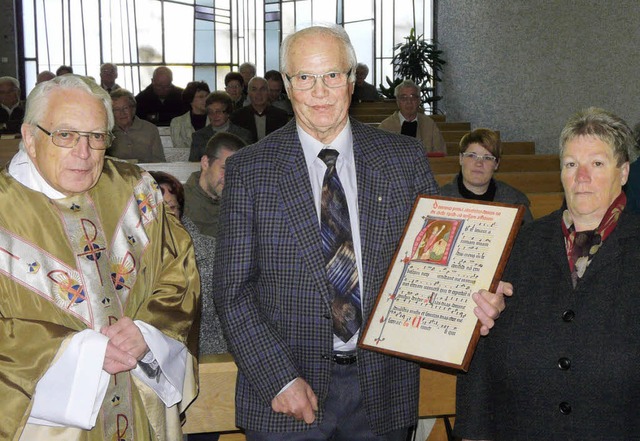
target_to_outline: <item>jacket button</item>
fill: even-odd
[[[574,320],[575,316],[575,312],[572,310],[567,310],[563,312],[562,317],[563,321],[566,322],[570,322]]]
[[[565,415],[567,415],[571,413],[572,409],[570,404],[566,402],[561,402],[559,405],[560,412]]]
[[[563,357],[558,360],[558,367],[563,370],[567,370],[570,368],[571,364],[571,360],[565,357]]]
[[[332,356],[331,355],[323,354],[321,357],[326,360],[332,359]]]

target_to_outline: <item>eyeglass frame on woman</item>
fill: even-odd
[[[497,162],[497,158],[495,156],[491,155],[480,155],[474,152],[465,152],[461,153],[462,158],[467,158],[471,159],[475,162],[480,161],[484,163],[485,162]]]
[[[331,88],[339,88],[346,85],[351,74],[353,69],[350,69],[346,72],[338,72],[334,71],[321,74],[302,73],[291,76],[285,73],[285,77],[286,77],[289,83],[294,90],[309,90],[313,88],[316,84],[318,78],[322,78],[322,81],[325,86]],[[294,86],[294,82],[291,80],[299,79],[302,75],[315,78],[309,87],[300,88]],[[325,77],[329,75],[345,75],[345,81],[341,82],[341,84],[335,85],[331,85],[327,84]]]
[[[52,143],[58,147],[63,148],[67,148],[71,149],[75,147],[78,143],[81,137],[87,137],[88,145],[90,149],[99,151],[108,149],[113,141],[114,137],[113,133],[109,132],[91,132],[81,131],[66,129],[60,129],[50,132],[42,127],[38,124],[35,126],[42,131],[51,138]],[[72,145],[61,145],[55,142],[56,137],[60,132],[64,132],[77,135],[77,137]],[[106,137],[104,148],[98,148],[94,147],[91,143],[91,135],[105,135]]]

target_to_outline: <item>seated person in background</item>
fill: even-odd
[[[261,77],[254,77],[250,80],[248,92],[251,103],[241,109],[237,110],[231,114],[230,119],[233,123],[248,130],[252,133],[254,139],[259,140],[276,130],[284,126],[290,120],[286,112],[269,104],[268,97],[268,90],[267,81]]]
[[[24,102],[20,102],[20,85],[18,79],[8,76],[0,77],[0,133],[20,133],[20,129],[24,115]]]
[[[640,408],[640,378],[637,373],[640,362],[639,339],[640,281],[637,270],[640,259],[640,217],[626,209],[626,198],[621,188],[627,180],[629,169],[629,152],[635,147],[631,131],[622,119],[601,109],[589,108],[571,117],[560,134],[559,153],[566,206],[520,229],[503,275],[504,279],[512,283],[514,294],[489,339],[480,339],[468,372],[458,376],[454,435],[469,440],[636,440],[640,431],[640,413],[630,410]]]
[[[253,63],[249,62],[245,62],[240,65],[238,70],[243,78],[243,82],[244,86],[243,92],[244,96],[248,99],[248,85],[251,79],[257,75],[256,67]],[[248,105],[249,103],[245,101],[244,105]]]
[[[215,238],[218,228],[218,218],[220,206],[220,199],[224,185],[225,162],[227,158],[234,154],[247,144],[236,135],[225,132],[219,132],[209,139],[204,154],[200,160],[201,170],[191,174],[185,186],[185,215],[191,219],[198,227],[201,233]]]
[[[149,121],[160,126],[168,126],[172,119],[183,114],[190,109],[182,100],[182,95],[183,89],[172,84],[173,76],[172,72],[167,66],[160,66],[154,70],[151,84],[148,86],[135,97],[137,104],[137,108],[136,113],[139,118]]]
[[[46,81],[48,81],[56,77],[56,76],[53,72],[46,70],[38,73],[36,80],[36,85]]]
[[[414,137],[422,141],[427,154],[436,152],[446,155],[446,144],[443,137],[434,121],[420,111],[420,91],[416,84],[411,80],[405,80],[396,87],[394,92],[399,110],[381,122],[378,128],[388,131]]]
[[[200,276],[200,289],[202,301],[198,350],[199,356],[209,354],[219,354],[228,352],[227,347],[213,300],[212,282],[213,278],[213,263],[216,242],[215,238],[201,233],[195,223],[187,215],[183,216],[185,203],[185,193],[182,184],[173,176],[165,172],[151,171],[150,173],[159,185],[166,203],[183,225],[192,238],[195,251],[196,261]]]
[[[142,163],[166,162],[165,155],[157,127],[149,122],[136,117],[136,101],[132,93],[122,88],[111,92],[112,103],[115,122],[113,130],[114,140],[111,146],[107,151],[108,155],[121,159],[134,159]]]
[[[268,89],[268,95],[269,103],[273,106],[284,110],[289,116],[293,116],[293,111],[291,103],[284,91],[284,85],[281,73],[275,70],[271,70],[266,72],[264,77],[267,81]]]
[[[208,117],[210,124],[203,128],[193,133],[189,158],[189,161],[194,162],[200,161],[205,152],[208,142],[213,135],[219,132],[224,132],[231,133],[239,137],[247,144],[255,143],[255,138],[250,131],[232,123],[229,119],[231,112],[232,104],[231,99],[228,94],[222,91],[213,91],[206,99],[205,104]]]
[[[363,63],[358,63],[356,69],[355,75],[356,79],[352,96],[352,102],[370,101],[378,101],[382,99],[380,94],[374,85],[366,82],[365,80],[369,73],[369,69],[367,65]]]
[[[496,132],[488,129],[480,128],[464,135],[460,142],[460,152],[459,161],[461,169],[453,181],[441,187],[440,191],[442,196],[485,201],[492,201],[513,204],[523,204],[526,208],[523,223],[530,222],[533,218],[529,208],[530,202],[525,194],[503,182],[493,179],[493,175],[498,168],[501,156],[501,143]]]
[[[105,63],[100,66],[100,73],[101,87],[109,93],[122,87],[115,82],[118,77],[118,73],[116,64],[110,63]]]
[[[72,74],[73,72],[72,66],[62,65],[56,70],[56,76],[59,76],[67,74]]]
[[[20,149],[0,176],[0,237],[5,257],[0,260],[0,324],[0,409],[2,417],[0,436],[3,440],[134,440],[138,441],[181,440],[180,414],[197,394],[197,343],[191,332],[199,302],[199,283],[193,249],[188,234],[162,204],[162,197],[152,178],[138,167],[103,157],[110,141],[113,119],[110,96],[92,80],[76,75],[62,75],[35,87],[28,97]]]
[[[174,148],[190,148],[192,140],[192,134],[196,131],[202,129],[210,122],[207,115],[206,106],[206,99],[210,92],[209,87],[206,82],[200,81],[188,83],[182,94],[183,102],[190,106],[191,110],[182,115],[172,119],[170,125],[172,144]]]
[[[243,92],[244,88],[244,80],[241,74],[237,72],[230,72],[225,75],[225,91],[228,93],[232,100],[233,106],[233,111],[237,110],[244,107],[244,102],[246,97]]]

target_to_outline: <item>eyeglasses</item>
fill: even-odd
[[[401,101],[412,101],[419,100],[419,96],[417,95],[412,94],[410,95],[401,95],[397,98]]]
[[[294,90],[308,90],[314,87],[318,78],[322,78],[323,83],[330,88],[338,88],[346,85],[348,77],[351,75],[352,70],[351,69],[347,72],[330,72],[322,74],[309,74],[303,73],[291,76],[284,74]]]
[[[131,106],[128,106],[124,107],[115,107],[112,109],[114,113],[122,113],[129,112],[134,108]]]
[[[223,110],[211,109],[213,110],[207,109],[207,114],[212,115],[220,115],[229,113],[225,110]]]
[[[92,150],[105,150],[110,146],[113,139],[113,134],[110,132],[88,132],[62,129],[51,132],[48,131],[39,125],[35,126],[50,137],[54,145],[63,148],[74,148],[77,144],[81,137],[87,137],[89,146]]]
[[[490,155],[479,155],[473,152],[465,152],[460,155],[464,158],[468,158],[474,161],[489,162],[496,162],[497,160],[498,159],[494,156]]]

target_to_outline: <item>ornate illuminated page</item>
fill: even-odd
[[[416,202],[409,221],[360,343],[361,347],[388,353],[402,357],[466,370],[479,335],[479,329],[473,310],[476,305],[470,295],[481,289],[495,289],[522,219],[523,207],[493,203],[480,203],[435,197],[419,197]]]

